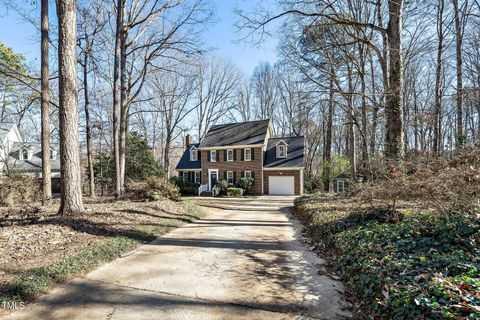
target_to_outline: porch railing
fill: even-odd
[[[207,191],[208,191],[208,184],[202,184],[204,185],[200,185],[198,189],[198,195],[200,196],[202,192]]]

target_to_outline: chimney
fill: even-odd
[[[187,147],[192,144],[192,138],[190,134],[187,134],[185,138],[185,144]]]

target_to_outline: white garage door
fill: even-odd
[[[270,176],[269,179],[269,194],[272,195],[294,195],[294,176]]]

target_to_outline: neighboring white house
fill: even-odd
[[[5,175],[8,170],[13,170],[17,173],[26,175],[38,178],[42,178],[42,160],[41,145],[37,143],[30,143],[24,142],[22,137],[16,125],[13,123],[0,122],[0,175]],[[57,152],[53,147],[51,150],[51,175],[52,179],[60,179],[60,162],[57,158]]]

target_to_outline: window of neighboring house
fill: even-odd
[[[53,151],[51,151],[50,156],[50,158],[51,160],[55,160],[55,155]]]
[[[198,150],[196,148],[192,148],[190,151],[190,161],[197,161],[198,159]]]
[[[28,160],[28,150],[23,150],[22,153],[22,159],[20,160]]]
[[[248,149],[244,149],[244,160],[247,161],[251,161],[251,150],[249,147]]]
[[[233,161],[234,159],[234,155],[233,151],[234,153],[233,149],[228,149],[227,152],[227,161]]]
[[[281,144],[277,145],[277,158],[286,158],[287,153],[286,149],[286,145],[284,144]]]
[[[337,193],[344,193],[345,191],[345,181],[343,180],[337,180]]]
[[[234,178],[233,171],[227,171],[227,183],[229,184],[233,184],[234,180],[233,182]]]
[[[251,177],[252,177],[252,175],[251,171],[245,171],[244,173],[244,177],[248,178]]]
[[[195,174],[194,179],[194,183],[200,184],[200,176],[201,172],[200,171],[196,171]]]
[[[210,153],[210,161],[212,162],[216,162],[217,158],[216,156],[217,156],[216,150],[211,150]]]

